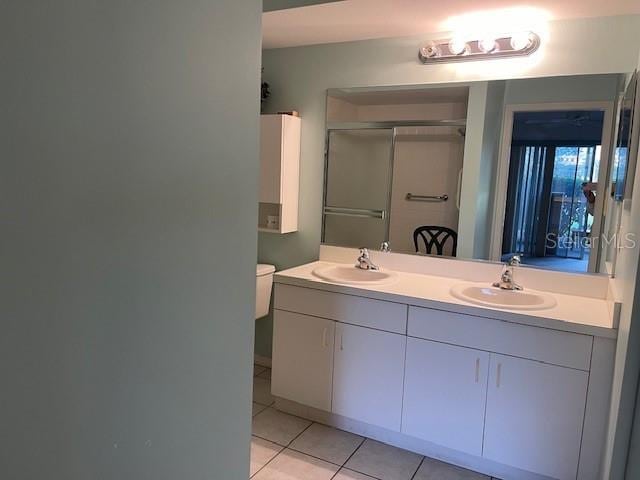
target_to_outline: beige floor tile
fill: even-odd
[[[254,480],[328,480],[332,479],[339,467],[330,463],[287,449],[278,455],[253,477]]]
[[[416,471],[423,457],[417,454],[381,443],[368,438],[344,466],[347,468],[372,476],[381,480],[409,480]]]
[[[375,478],[344,468],[342,468],[334,478],[333,480],[376,480]]]
[[[343,465],[363,441],[363,437],[319,424],[314,423],[290,444],[290,448],[339,465]]]
[[[272,442],[256,437],[252,437],[251,444],[250,475],[252,476],[265,465],[281,451],[283,447]]]
[[[253,417],[252,427],[254,435],[282,445],[286,446],[296,437],[310,425],[310,421],[281,412],[272,408],[268,408]]]
[[[490,477],[485,475],[442,462],[434,459],[425,458],[414,478],[416,480],[490,480]]]
[[[265,372],[267,369],[266,367],[255,364],[254,365],[253,373],[255,377]]]
[[[271,384],[270,380],[258,377],[254,377],[253,382],[253,401],[260,404],[269,406],[274,403],[274,398],[271,394]]]
[[[252,407],[252,416],[254,416],[256,415],[267,408],[269,408],[267,406],[259,404],[255,402],[253,402]]]

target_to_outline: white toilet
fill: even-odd
[[[269,313],[269,309],[273,280],[273,275],[275,271],[275,267],[273,265],[265,264],[257,264],[256,277],[256,313],[255,318],[257,319],[265,316]]]

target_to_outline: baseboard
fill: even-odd
[[[272,359],[269,357],[262,356],[260,355],[254,354],[254,363],[257,365],[263,366],[264,367],[271,368],[272,363]]]

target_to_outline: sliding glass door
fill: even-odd
[[[577,260],[570,269],[586,271],[590,252],[589,241],[594,220],[595,189],[600,167],[600,146],[555,145],[512,145],[503,245],[503,254],[522,253],[527,259],[527,263],[553,266],[553,262],[569,259]]]
[[[394,128],[329,130],[325,182],[325,196],[323,214],[323,242],[328,244],[355,247],[379,248],[382,242],[388,240],[388,221],[394,141]]]

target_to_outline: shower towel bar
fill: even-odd
[[[380,210],[360,209],[354,208],[336,207],[324,206],[324,215],[332,215],[347,216],[358,217],[371,218],[386,219],[386,210]]]
[[[449,197],[447,194],[439,195],[418,195],[410,193],[407,193],[405,199],[408,201],[419,201],[446,202]]]

